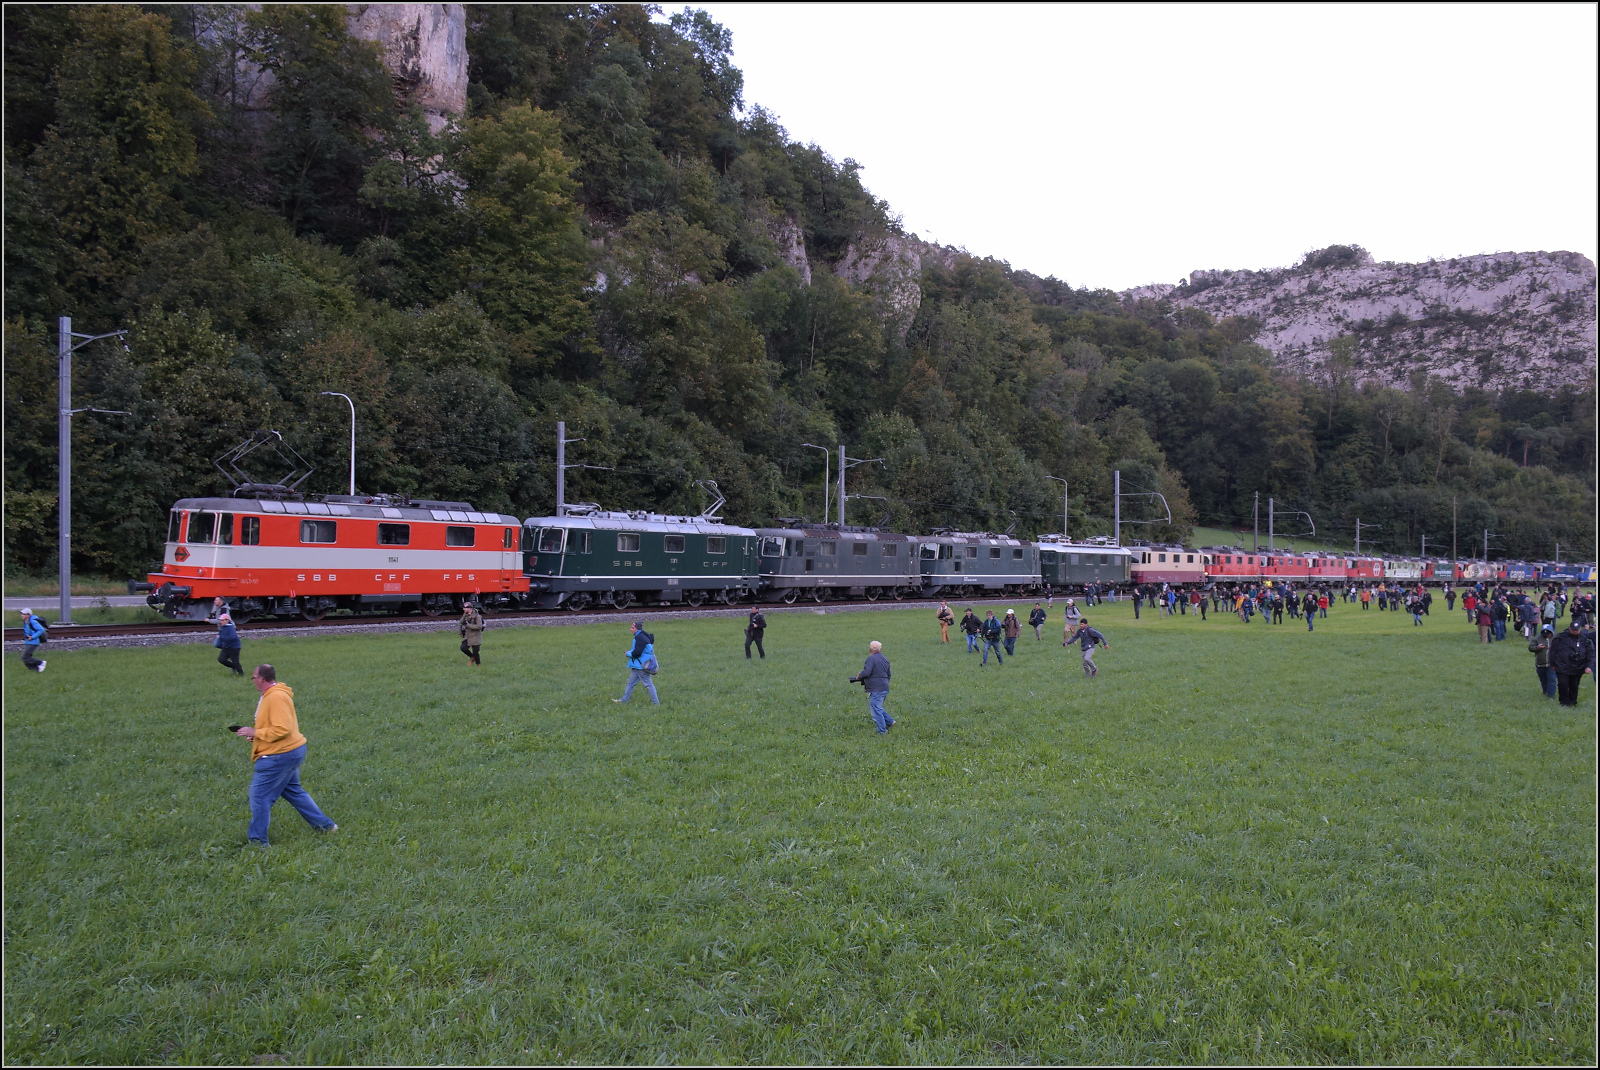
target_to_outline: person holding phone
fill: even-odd
[[[308,792],[301,786],[298,773],[305,759],[308,741],[299,731],[292,689],[276,680],[274,667],[268,663],[256,667],[251,678],[261,696],[256,709],[254,726],[229,726],[235,735],[252,741],[253,776],[249,791],[251,815],[248,831],[249,842],[254,846],[267,848],[271,808],[280,796],[290,803],[313,828],[327,832],[338,831],[338,826],[322,812]]]

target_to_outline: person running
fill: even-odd
[[[991,611],[987,611],[986,618],[982,624],[982,634],[984,642],[982,658],[980,667],[986,666],[990,650],[994,652],[998,665],[1003,665],[1003,659],[1001,655],[1001,643],[1003,636],[1003,627]]]
[[[1276,625],[1281,625],[1284,620],[1284,598],[1280,593],[1274,592],[1270,600],[1272,615],[1272,623]]]
[[[1068,642],[1067,636],[1075,630],[1081,615],[1080,611],[1072,599],[1067,599],[1064,605],[1064,646]]]
[[[1080,620],[1078,628],[1071,638],[1080,645],[1082,664],[1086,676],[1092,679],[1098,675],[1098,669],[1093,660],[1096,644],[1103,645],[1109,651],[1109,642],[1103,634],[1091,627],[1086,617]]]
[[[1004,637],[1005,652],[1009,656],[1015,656],[1015,643],[1020,634],[1021,625],[1013,610],[1008,608],[1002,623],[1002,630]]]
[[[653,647],[653,635],[643,630],[643,621],[635,621],[630,627],[633,642],[627,652],[627,663],[630,673],[622,698],[612,698],[613,703],[628,703],[635,686],[642,683],[651,697],[652,704],[660,705],[659,695],[653,681],[657,663]]]
[[[243,676],[241,661],[242,642],[230,613],[224,610],[217,619],[218,633],[213,645],[219,649],[218,662],[231,670],[234,675]]]
[[[749,612],[749,616],[744,633],[744,650],[747,660],[751,659],[750,647],[753,643],[763,661],[765,656],[763,642],[765,629],[767,625],[764,615],[759,608],[752,608]]]
[[[458,627],[458,632],[461,638],[460,651],[469,658],[470,666],[481,666],[480,654],[484,621],[475,604],[469,600],[464,605],[463,615]]]
[[[869,654],[860,673],[849,677],[850,682],[857,682],[862,684],[867,693],[870,714],[878,734],[885,734],[897,723],[888,714],[884,706],[890,685],[891,669],[889,660],[881,654],[882,644],[873,640],[869,645]]]
[[[940,625],[941,641],[944,645],[949,643],[949,627],[954,623],[955,619],[947,602],[942,602],[941,606],[936,615],[936,619]]]
[[[1028,623],[1035,629],[1036,641],[1042,641],[1042,626],[1047,618],[1047,612],[1037,601],[1030,614]]]
[[[26,670],[43,673],[48,662],[34,657],[40,645],[48,640],[48,629],[40,619],[33,614],[31,608],[21,608],[20,613],[23,633],[22,664]]]
[[[976,616],[972,609],[968,607],[960,623],[960,627],[966,638],[968,652],[977,652],[979,648],[978,635],[982,628],[982,623]]]

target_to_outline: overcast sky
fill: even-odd
[[[1311,249],[1335,243],[1362,244],[1381,260],[1412,261],[1502,250],[1573,250],[1595,259],[1597,216],[1597,22],[1595,6],[1144,6],[758,5],[710,3],[703,7],[732,31],[736,64],[744,71],[746,101],[772,110],[793,137],[862,163],[864,181],[916,234],[1080,286],[1122,288],[1149,282],[1174,282],[1199,268],[1256,268],[1290,264]]]

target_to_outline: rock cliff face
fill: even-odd
[[[902,342],[920,306],[922,295],[919,279],[924,268],[937,263],[948,269],[953,267],[960,250],[924,242],[914,235],[885,233],[862,238],[848,247],[845,254],[835,267],[835,272],[853,285],[867,288],[874,294],[885,321],[892,324]]]
[[[1349,355],[1348,376],[1355,382],[1373,381],[1399,387],[1420,371],[1458,387],[1550,389],[1583,385],[1594,376],[1596,365],[1596,268],[1586,257],[1570,252],[1498,253],[1416,264],[1376,263],[1359,247],[1335,247],[1314,253],[1294,268],[1259,271],[1197,271],[1179,286],[1153,285],[1123,292],[1124,300],[1150,299],[1204,310],[1219,319],[1230,316],[1253,317],[1262,325],[1257,341],[1274,354],[1281,365],[1320,380],[1333,373],[1327,363],[1336,350]]]

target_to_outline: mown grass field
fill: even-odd
[[[247,746],[222,730],[249,715],[256,695],[200,646],[59,653],[46,674],[5,673],[5,1043],[9,1062],[454,1062],[513,1061],[1594,1063],[1595,1058],[1595,687],[1586,681],[1577,712],[1540,697],[1527,652],[1515,641],[1483,649],[1458,613],[1428,621],[1340,605],[1315,633],[1221,617],[1134,620],[1128,603],[1091,612],[1113,643],[1092,683],[1059,644],[1059,602],[1043,644],[1026,635],[1003,669],[937,641],[930,611],[772,615],[767,661],[744,661],[735,619],[659,623],[664,706],[618,705],[627,632],[620,625],[516,628],[488,632],[483,669],[466,668],[453,633],[249,641],[245,661],[272,661],[294,691],[311,750],[303,781],[343,831],[320,838],[284,805],[276,808],[270,851],[245,848]],[[874,637],[894,662],[891,735],[874,736],[854,673]]]

